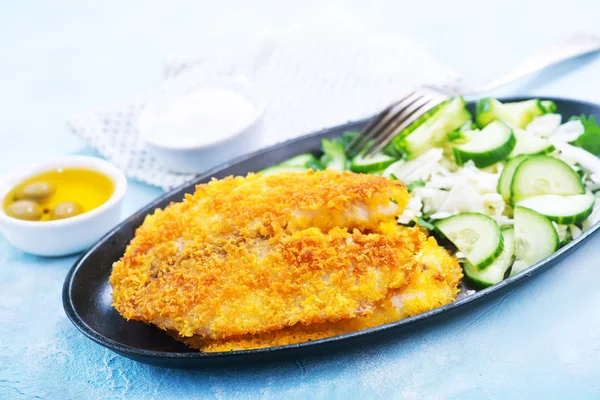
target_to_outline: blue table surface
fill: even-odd
[[[46,259],[16,251],[0,236],[0,399],[217,398],[370,398],[387,397],[413,399],[478,398],[600,398],[600,304],[598,252],[599,234],[565,260],[499,297],[417,331],[399,335],[389,343],[356,349],[331,356],[301,358],[272,364],[199,371],[170,370],[139,364],[117,355],[89,341],[74,328],[64,314],[61,302],[62,281],[76,257]],[[126,96],[160,83],[162,62],[169,56],[194,52],[209,53],[242,46],[260,31],[280,29],[318,13],[342,10],[361,19],[371,30],[381,33],[403,32],[416,37],[442,60],[474,84],[503,71],[554,37],[576,31],[600,32],[598,0],[572,0],[567,3],[549,0],[488,2],[461,0],[434,2],[352,1],[253,2],[139,1],[62,1],[46,2],[23,0],[0,5],[0,48],[4,49],[0,70],[0,174],[43,158],[72,153],[90,153],[89,149],[69,132],[63,121],[73,113]],[[600,102],[600,60],[592,56],[553,68],[508,89],[507,93],[571,97]],[[123,218],[162,193],[158,189],[130,181]]]

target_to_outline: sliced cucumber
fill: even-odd
[[[477,101],[476,106],[476,116],[475,120],[477,124],[481,129],[491,122],[498,119],[498,113],[502,114],[502,104],[497,100],[488,96],[487,98],[483,98]]]
[[[514,228],[506,228],[502,230],[502,235],[504,246],[504,248],[502,252],[494,262],[483,270],[479,270],[473,266],[470,262],[466,261],[463,264],[463,268],[466,276],[477,285],[484,288],[496,284],[503,280],[507,270],[513,265],[515,249]]]
[[[447,105],[451,100],[451,98],[433,107],[418,118],[406,128],[400,132],[394,133],[394,138],[382,151],[383,154],[399,159],[407,153],[403,148],[402,139],[414,131],[435,115],[439,110]]]
[[[283,164],[279,164],[267,168],[260,171],[260,173],[266,176],[284,172],[302,172],[307,171],[307,168],[300,166],[287,165]]]
[[[511,158],[524,154],[546,154],[555,150],[555,147],[547,140],[536,136],[521,129],[515,129],[514,132],[516,139],[516,145],[509,156]]]
[[[282,165],[295,166],[299,166],[304,167],[308,161],[313,160],[311,159],[316,159],[312,154],[306,153],[305,154],[301,154],[288,159],[280,163]]]
[[[483,214],[477,213],[461,213],[435,222],[434,226],[447,238],[463,253],[468,261],[478,270],[482,270],[494,262],[504,249],[503,242],[500,228],[496,222],[491,218]]]
[[[506,163],[503,169],[498,182],[497,188],[497,192],[502,195],[503,199],[507,202],[510,202],[511,192],[511,185],[514,174],[515,171],[522,161],[523,161],[529,156],[525,155],[520,155],[513,158],[509,159]]]
[[[342,171],[349,170],[350,163],[346,156],[344,146],[341,142],[333,140],[323,139],[322,142],[322,150],[324,154],[321,158],[321,163],[326,169]]]
[[[531,197],[527,198],[517,203],[517,206],[524,207],[535,211],[545,216],[552,221],[562,225],[577,224],[588,218],[593,210],[595,200],[595,196],[590,193],[577,195],[568,196],[552,195],[554,194]]]
[[[315,166],[320,164],[318,158],[309,153],[301,154],[284,161],[280,165],[287,165],[291,167],[302,167],[306,168],[321,169],[319,168],[314,168]]]
[[[393,157],[382,153],[375,154],[371,156],[364,158],[364,150],[352,160],[350,168],[353,172],[372,173],[382,170],[384,170],[390,165],[397,161],[399,159],[397,157]]]
[[[515,260],[511,268],[510,275],[511,276],[515,275],[528,268],[529,266],[527,263],[521,260]]]
[[[390,156],[399,158],[405,154],[405,150],[403,148],[403,143],[402,139],[410,134],[420,127],[427,121],[433,118],[436,113],[442,108],[446,106],[452,100],[447,100],[443,102],[432,108],[418,118],[411,124],[406,128],[400,132],[395,134],[393,141],[388,144],[383,150],[383,153]]]
[[[457,130],[452,132],[448,134],[448,140],[454,145],[460,144],[464,144],[472,140],[475,136],[479,134],[479,129],[472,130],[465,130],[467,131]]]
[[[309,153],[305,153],[293,157],[281,163],[274,166],[269,167],[259,172],[268,175],[280,172],[294,172],[303,171],[307,169],[320,170],[324,168],[321,164],[319,160],[313,155]]]
[[[586,193],[580,177],[568,164],[554,157],[543,155],[538,155],[529,157],[519,164],[515,171],[511,184],[511,204],[516,204],[526,198],[546,194],[554,194],[566,196]]]
[[[456,163],[460,166],[471,159],[478,168],[485,168],[505,159],[511,152],[515,146],[516,140],[512,130],[508,125],[501,121],[493,121],[484,128],[480,133],[476,135],[467,143],[453,148],[454,156]]]
[[[474,135],[479,132],[478,126],[471,121],[473,120],[469,120],[458,129],[447,134],[448,141],[454,144],[463,144],[471,140]]]
[[[504,103],[504,107],[511,116],[520,124],[517,126],[524,129],[535,117],[543,115],[546,113],[545,108],[543,107],[540,99],[534,99],[518,102]]]
[[[437,111],[427,119],[421,121],[419,125],[413,130],[412,125],[408,128],[409,132],[404,131],[394,139],[393,143],[396,149],[400,152],[407,155],[409,159],[415,158],[432,148],[441,146],[446,143],[448,133],[452,132],[458,129],[471,119],[471,115],[467,110],[465,100],[461,97],[457,97],[439,107]]]
[[[379,176],[383,176],[383,174],[385,170],[385,169],[381,170],[380,170],[369,172],[369,174]]]
[[[528,208],[517,206],[514,211],[515,247],[515,254],[517,259],[511,273],[513,275],[547,257],[556,251],[559,247],[559,240],[558,235],[551,221],[544,216]]]
[[[482,128],[494,120],[501,120],[508,123],[511,127],[524,129],[535,117],[546,113],[545,109],[539,99],[535,99],[519,102],[507,103],[503,103],[493,98],[488,97],[478,101],[476,107],[476,122]]]

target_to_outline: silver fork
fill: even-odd
[[[560,62],[586,54],[600,50],[600,37],[588,34],[576,34],[561,39],[528,58],[524,60],[508,73],[473,89],[468,89],[451,86],[423,86],[416,89],[401,99],[391,104],[371,120],[346,148],[347,152],[351,157],[364,151],[364,158],[377,153],[388,145],[395,136],[423,115],[446,100],[454,96],[461,95],[476,96],[493,90],[538,71]]]

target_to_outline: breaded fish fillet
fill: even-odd
[[[388,297],[378,303],[373,312],[366,315],[331,323],[314,324],[307,326],[299,324],[279,330],[255,335],[246,335],[224,339],[207,339],[201,336],[182,337],[173,332],[174,337],[192,347],[207,352],[242,350],[285,345],[330,337],[377,326],[421,313],[452,302],[458,293],[458,286],[462,277],[462,270],[456,258],[449,255],[447,251],[436,243],[435,239],[430,237],[415,256],[417,261],[416,268],[412,272],[408,283],[405,287],[391,291]]]
[[[113,287],[113,305],[125,318],[145,321],[165,330],[173,330],[183,337],[199,335],[205,338],[218,339],[274,331],[298,324],[309,325],[350,319],[371,314],[393,291],[409,284],[412,272],[418,268],[417,253],[426,237],[419,228],[398,228],[395,218],[403,212],[409,197],[405,187],[397,182],[381,177],[333,171],[309,172],[303,173],[285,173],[268,176],[252,175],[213,181],[197,187],[195,194],[150,215],[139,228],[121,260],[114,264],[110,281]]]

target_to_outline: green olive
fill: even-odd
[[[52,209],[51,214],[51,219],[55,220],[69,218],[81,214],[83,211],[82,207],[78,204],[74,202],[63,202],[58,204]]]
[[[23,220],[36,221],[40,219],[42,215],[42,209],[35,201],[29,200],[19,200],[11,204],[6,207],[6,213],[11,217]]]
[[[24,199],[37,200],[42,199],[49,196],[53,194],[55,190],[53,186],[47,182],[42,181],[38,181],[29,183],[15,190],[15,199],[18,200]]]

